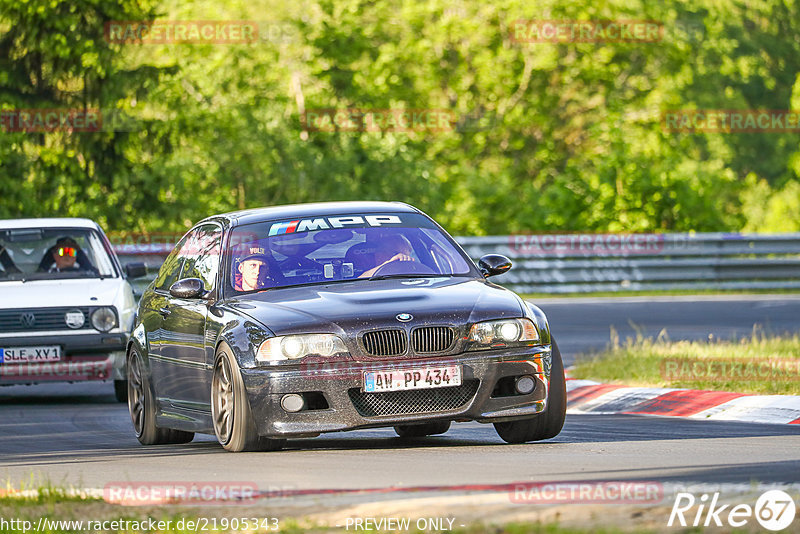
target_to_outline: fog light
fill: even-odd
[[[288,394],[282,397],[281,404],[282,408],[287,412],[293,413],[301,411],[305,407],[305,403],[304,399],[301,395],[297,394]]]
[[[515,382],[515,388],[518,393],[524,395],[529,394],[533,392],[535,388],[535,381],[533,377],[528,375],[524,375],[517,378]]]

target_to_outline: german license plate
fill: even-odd
[[[457,386],[462,384],[461,366],[449,366],[367,372],[364,373],[364,392],[379,392],[424,389]]]
[[[0,364],[28,363],[33,362],[47,362],[60,361],[62,356],[61,346],[31,346],[29,347],[16,347],[0,348]]]

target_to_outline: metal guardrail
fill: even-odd
[[[462,237],[455,238],[475,261],[484,254],[496,253],[508,256],[515,266],[510,271],[491,280],[522,293],[580,293],[604,291],[619,292],[643,290],[768,289],[800,289],[800,233],[771,234],[705,233],[677,234],[521,234],[509,236]],[[152,277],[135,281],[136,290],[139,294],[154,276],[170,247],[162,243],[150,245],[115,245],[122,262],[145,261]]]
[[[530,235],[471,237],[457,239],[471,257],[478,257],[489,250],[512,258],[514,269],[496,279],[498,283],[524,293],[579,293],[603,291],[620,292],[641,290],[766,289],[800,288],[800,233],[774,234],[691,233],[687,234],[618,234]]]

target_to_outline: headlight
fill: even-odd
[[[329,357],[338,354],[348,352],[344,343],[338,336],[331,334],[306,334],[275,337],[267,339],[260,345],[255,360],[262,362],[268,362],[294,360],[309,356]]]
[[[482,322],[473,325],[468,335],[469,350],[479,350],[505,346],[509,344],[519,343],[528,344],[539,341],[539,335],[535,325],[530,319],[524,318],[512,319]]]
[[[91,323],[94,328],[102,332],[108,332],[117,325],[117,321],[116,314],[113,308],[109,307],[100,307],[93,312],[91,316]]]
[[[85,316],[83,312],[79,309],[73,309],[66,312],[64,317],[65,323],[69,328],[74,329],[78,329],[83,327],[85,323]]]

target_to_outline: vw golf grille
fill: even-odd
[[[64,315],[70,310],[80,310],[86,319],[81,329],[92,329],[89,317],[89,307],[58,307],[56,308],[14,309],[0,311],[0,333],[55,330],[68,330]]]

